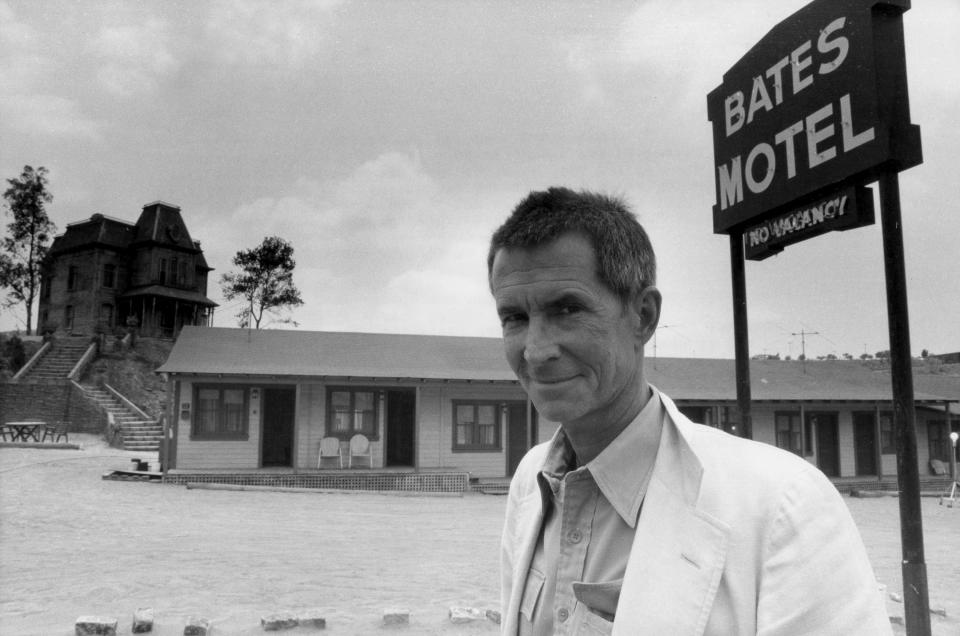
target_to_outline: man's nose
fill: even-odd
[[[540,320],[531,319],[528,324],[523,353],[525,361],[532,365],[537,365],[559,357],[559,347],[551,329]]]

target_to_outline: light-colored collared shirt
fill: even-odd
[[[638,517],[657,453],[665,411],[657,392],[653,391],[650,399],[634,420],[596,457],[584,466],[577,468],[575,454],[562,428],[555,435],[538,478],[543,504],[544,518],[521,603],[520,634],[539,636],[581,633],[586,622],[603,631],[613,619]]]

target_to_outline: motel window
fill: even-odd
[[[376,390],[368,388],[353,388],[339,387],[330,389],[328,393],[328,418],[327,431],[329,435],[344,439],[348,439],[354,435],[360,433],[371,439],[376,439],[378,431],[377,423],[378,419],[377,408],[378,402]]]
[[[199,385],[195,388],[194,397],[193,422],[191,439],[208,440],[246,440],[248,436],[248,403],[247,390],[242,387],[207,385]]]
[[[501,451],[501,418],[502,404],[493,402],[468,402],[454,401],[453,406],[454,415],[452,451],[471,451],[492,452]]]
[[[802,455],[800,412],[775,412],[776,446],[799,455]]]
[[[103,265],[102,280],[102,286],[106,288],[112,288],[115,286],[116,272],[116,265],[107,263]]]

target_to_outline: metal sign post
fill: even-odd
[[[730,233],[730,246],[734,318],[736,385],[737,398],[741,421],[737,432],[739,436],[752,439],[751,390],[749,360],[747,306],[745,277],[744,244],[742,235],[738,233]]]
[[[880,178],[881,218],[884,254],[893,393],[902,553],[902,570],[906,628],[909,635],[929,635],[931,630],[927,578],[924,554],[914,401],[904,258],[898,177],[896,173],[887,173]]]

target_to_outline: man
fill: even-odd
[[[660,316],[661,295],[655,286],[655,257],[645,231],[620,200],[592,193],[553,188],[528,195],[493,236],[488,257],[489,281],[502,325],[506,357],[541,417],[561,424],[553,439],[534,448],[522,459],[510,487],[501,550],[503,629],[504,634],[819,635],[890,634],[890,626],[860,537],[838,492],[817,468],[792,454],[688,421],[668,398],[648,383],[643,374],[644,345],[653,334]]]

